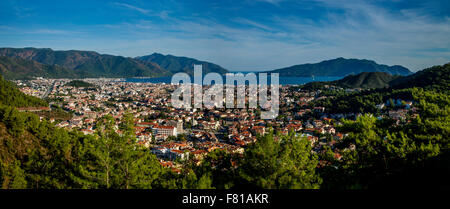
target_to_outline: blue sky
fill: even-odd
[[[372,59],[379,63],[391,65],[400,64],[415,71],[431,66],[450,62],[450,4],[449,0],[437,1],[396,0],[362,1],[324,0],[292,1],[288,0],[266,0],[176,1],[172,0],[134,1],[119,0],[115,1],[69,1],[1,0],[0,5],[0,47],[38,47],[65,50],[71,49],[96,51],[102,53],[132,57],[150,54],[154,52],[191,57],[216,63],[230,70],[267,70],[340,57]]]

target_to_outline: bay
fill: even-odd
[[[299,85],[311,82],[318,81],[332,81],[341,79],[344,77],[326,76],[315,76],[314,78],[312,77],[279,77],[279,83],[282,85]],[[149,83],[163,83],[167,84],[171,83],[171,81],[172,77],[159,77],[157,78],[128,78],[124,79],[124,82]],[[225,84],[226,80],[225,76],[223,76],[223,77],[223,81]],[[270,84],[270,76],[268,76],[268,81]],[[192,76],[191,79],[192,81]]]

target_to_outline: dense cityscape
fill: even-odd
[[[46,79],[42,78],[35,80],[17,80],[16,83],[24,93],[41,98],[48,97],[50,106],[46,111],[53,109],[61,109],[70,113],[70,117],[62,118],[57,116],[49,118],[50,122],[54,122],[57,126],[72,130],[77,130],[87,134],[94,134],[96,130],[96,121],[106,115],[112,115],[115,119],[117,128],[124,114],[130,113],[134,116],[136,143],[151,149],[152,153],[156,154],[161,164],[179,172],[182,167],[180,161],[191,160],[199,164],[204,156],[215,149],[225,150],[226,152],[242,154],[246,146],[256,141],[258,135],[262,136],[271,129],[280,134],[287,135],[289,131],[294,131],[298,135],[306,138],[310,142],[314,152],[319,152],[324,144],[334,149],[336,159],[340,159],[341,155],[339,150],[334,148],[334,144],[342,139],[346,133],[336,131],[335,125],[341,125],[340,118],[356,119],[361,113],[326,113],[324,107],[314,105],[315,101],[322,100],[328,97],[321,94],[321,90],[304,90],[298,85],[285,85],[280,88],[281,96],[279,117],[274,120],[263,120],[259,118],[258,109],[193,109],[189,111],[184,109],[176,109],[171,107],[170,96],[176,86],[171,84],[139,83],[124,82],[119,79],[85,79],[87,86],[77,85],[66,85],[72,80],[64,79]],[[399,98],[394,98],[376,105],[380,110],[379,118],[388,117],[394,119],[396,124],[407,123],[409,119],[416,117],[417,113],[412,101],[406,101]],[[345,90],[335,86],[326,86],[326,90]],[[43,111],[41,107],[35,109],[31,108],[22,108],[27,111]],[[357,92],[363,89],[345,89],[346,92]],[[390,106],[390,102],[394,102],[395,109],[385,107]]]

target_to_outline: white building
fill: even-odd
[[[176,136],[178,135],[177,130],[178,129],[173,126],[155,126],[153,129],[154,134],[156,134],[166,136]]]

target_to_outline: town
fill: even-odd
[[[336,126],[340,125],[340,118],[354,119],[360,115],[356,113],[327,113],[325,107],[315,106],[313,102],[328,98],[319,90],[303,90],[300,85],[281,85],[280,90],[280,111],[277,118],[272,120],[265,120],[260,118],[261,108],[238,108],[232,109],[222,108],[184,109],[172,107],[170,100],[171,94],[178,86],[162,83],[147,83],[127,82],[121,79],[83,79],[89,86],[68,85],[73,80],[67,79],[49,79],[40,78],[33,80],[16,80],[15,82],[23,93],[47,99],[50,107],[30,108],[18,109],[22,111],[47,112],[58,110],[70,116],[60,117],[56,114],[50,114],[49,121],[63,128],[81,131],[85,134],[94,134],[96,130],[96,121],[107,114],[114,117],[118,126],[121,118],[126,114],[133,114],[135,121],[135,134],[137,143],[146,147],[157,156],[162,166],[171,168],[176,173],[181,173],[183,161],[192,161],[197,164],[201,163],[204,156],[215,149],[219,149],[239,155],[243,153],[246,146],[256,141],[258,135],[263,135],[271,131],[282,134],[287,134],[292,131],[310,141],[314,152],[320,151],[322,146],[332,146],[344,137],[346,133],[337,132]],[[397,124],[408,122],[409,115],[414,117],[416,111],[413,101],[405,101],[398,99],[393,99],[377,105],[381,113],[373,117],[389,117],[395,120]],[[344,89],[334,86],[326,86],[327,90],[358,91],[362,89]],[[334,149],[336,160],[341,157],[338,149]],[[385,106],[397,106],[394,110]]]

